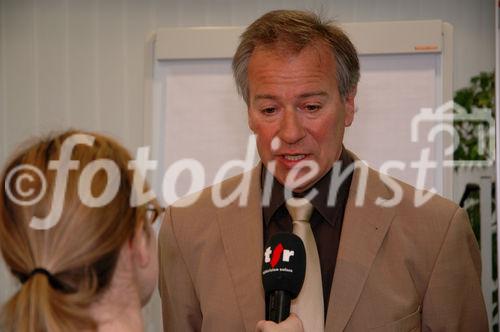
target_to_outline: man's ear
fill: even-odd
[[[350,127],[354,119],[355,111],[355,99],[357,91],[357,87],[354,87],[348,94],[346,97],[345,102],[345,117],[344,121],[345,127]]]
[[[151,255],[149,248],[149,241],[151,241],[144,227],[144,222],[140,222],[136,228],[135,233],[130,242],[134,260],[139,267],[145,267],[149,264],[151,259],[155,259]]]

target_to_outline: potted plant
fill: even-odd
[[[461,112],[472,114],[487,110],[494,118],[495,114],[495,109],[494,105],[495,97],[494,93],[495,89],[494,72],[481,72],[480,74],[471,78],[469,86],[456,91],[453,101],[461,107]],[[481,146],[481,135],[479,131],[480,126],[486,125],[480,122],[472,123],[467,121],[457,120],[454,123],[454,127],[459,136],[459,143],[454,152],[454,160],[477,161],[482,161],[493,160],[494,158],[490,151],[494,151],[494,147],[487,147]],[[481,219],[480,210],[480,188],[478,184],[480,175],[477,175],[478,179],[473,183],[468,184],[460,200],[460,205],[466,209],[476,238],[480,243],[480,231]],[[475,170],[479,174],[484,174],[485,168],[492,173],[494,173],[494,165],[482,166],[479,170],[473,166],[469,167],[459,167],[455,168],[455,172],[456,176],[463,176],[466,174],[470,177]],[[497,264],[496,235],[494,232],[491,239],[492,249],[492,279],[497,281]],[[492,290],[493,308],[492,317],[498,316],[498,289]],[[491,209],[492,213],[496,210],[495,201],[495,182],[492,183],[492,204]],[[493,326],[493,331],[498,331],[498,324],[496,321]],[[492,144],[493,140],[486,144]]]

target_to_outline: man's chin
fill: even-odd
[[[277,179],[284,187],[293,192],[297,193],[301,193],[311,188],[317,180],[317,178],[316,177],[312,178],[307,178],[305,174],[298,173],[298,175],[294,178],[296,179],[289,179],[288,174],[279,178],[277,176]]]

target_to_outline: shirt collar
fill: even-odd
[[[306,196],[314,187],[319,193],[312,199],[311,203],[324,219],[333,226],[336,220],[343,214],[344,206],[347,200],[352,176],[352,172],[346,180],[344,180],[339,189],[337,196],[337,200],[336,204],[332,206],[328,206],[328,199],[333,172],[332,167],[324,176],[315,183],[313,187],[300,195],[294,194],[294,196]],[[273,177],[270,197],[267,202],[263,200],[263,220],[267,228],[272,217],[280,208],[284,206],[285,201],[284,186]],[[343,147],[339,160],[341,163],[341,171],[343,171],[354,161],[347,151]],[[272,177],[272,174],[263,166],[261,177],[261,187],[263,188],[267,177]]]

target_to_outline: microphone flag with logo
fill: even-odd
[[[304,245],[302,241],[297,235],[290,233],[276,233],[268,242],[265,247],[262,269],[262,279],[263,285],[266,295],[266,320],[270,320],[278,323],[286,319],[290,313],[291,300],[297,297],[302,287],[305,278],[306,262],[306,255]]]

